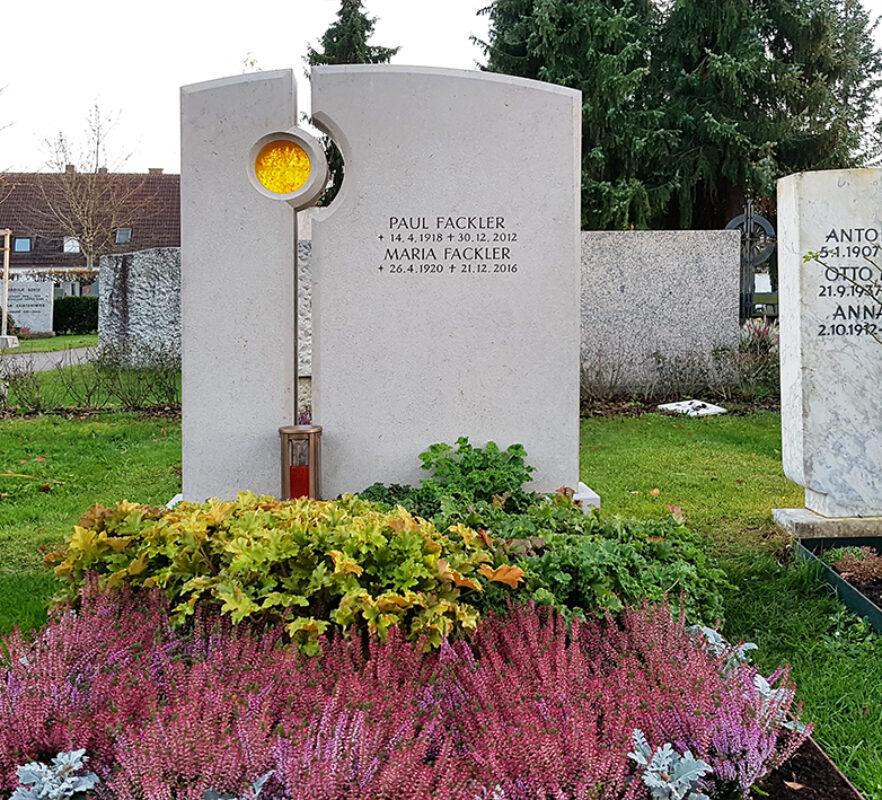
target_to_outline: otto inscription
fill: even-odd
[[[817,298],[824,298],[820,304],[824,321],[818,324],[817,335],[826,337],[859,336],[876,336],[882,329],[882,270],[877,259],[882,255],[882,246],[873,243],[882,240],[882,231],[877,228],[855,227],[831,227],[824,238],[825,243],[814,257],[823,268],[818,285]]]

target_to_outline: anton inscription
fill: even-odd
[[[816,297],[824,299],[818,306],[823,321],[818,322],[816,334],[823,337],[862,336],[875,336],[882,332],[882,304],[879,293],[882,288],[882,273],[877,260],[882,253],[882,245],[866,243],[882,240],[882,231],[876,227],[830,227],[824,239],[825,244],[814,256],[814,261],[821,265]]]

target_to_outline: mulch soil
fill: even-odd
[[[878,548],[870,547],[860,547],[862,555],[856,556],[850,553],[844,554],[842,558],[833,562],[829,565],[844,579],[878,607],[882,607],[882,553]]]
[[[751,800],[864,800],[864,798],[840,772],[813,739],[808,739],[794,755],[780,767],[772,772],[759,786],[760,792],[752,791],[750,795]]]

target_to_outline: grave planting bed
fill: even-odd
[[[823,571],[824,578],[835,590],[839,598],[853,613],[867,618],[876,632],[882,633],[882,577],[867,575],[855,569],[854,560],[845,562],[845,566],[837,569],[837,564],[828,564],[824,558],[826,554],[837,548],[861,549],[865,548],[868,555],[878,558],[882,553],[882,537],[818,538],[795,540],[794,547],[798,556],[818,563]]]
[[[814,740],[810,737],[788,761],[775,770],[750,793],[751,800],[862,800],[863,796],[857,790],[842,774],[832,761]]]

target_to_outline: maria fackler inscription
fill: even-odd
[[[875,228],[851,227],[831,227],[825,237],[824,244],[814,256],[821,269],[817,290],[819,319],[816,332],[818,336],[878,336],[882,330],[882,304],[879,293],[882,286],[882,270],[879,265],[882,254],[882,230]]]
[[[380,247],[378,273],[389,275],[512,275],[518,272],[519,267],[517,251],[520,239],[519,232],[512,228],[505,215],[407,215],[386,217],[377,236]]]

